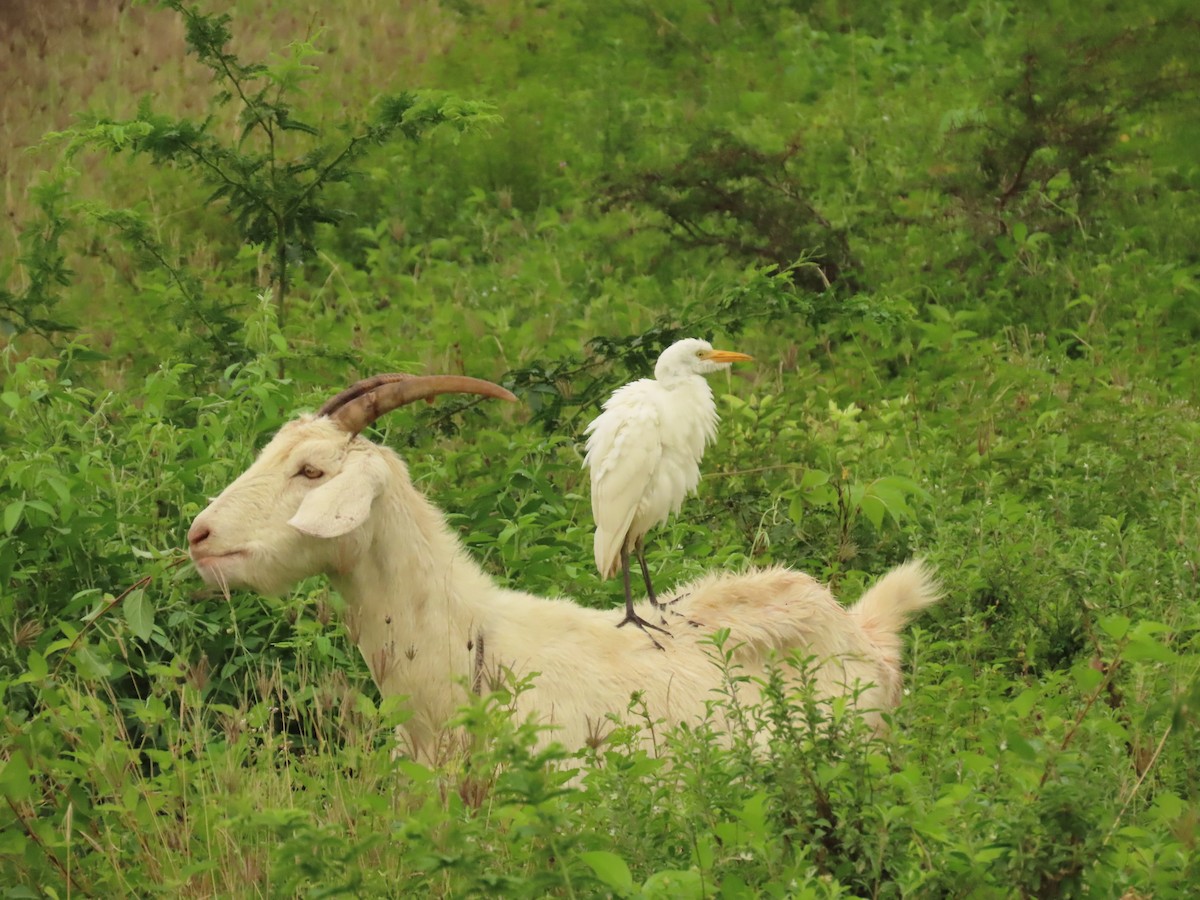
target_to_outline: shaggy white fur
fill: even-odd
[[[793,652],[816,659],[815,686],[820,696],[829,698],[858,693],[858,707],[871,725],[879,726],[879,711],[895,707],[901,692],[901,629],[908,619],[938,599],[937,584],[921,562],[911,562],[889,571],[848,610],[810,576],[783,568],[709,575],[662,597],[680,617],[670,616],[672,636],[659,651],[638,630],[614,628],[621,611],[600,611],[499,587],[473,562],[440,513],[413,485],[404,462],[391,450],[346,433],[327,417],[304,416],[284,426],[251,466],[198,516],[188,534],[193,561],[205,581],[223,587],[248,587],[267,594],[284,592],[304,577],[325,573],[346,601],[346,624],[383,695],[407,695],[413,714],[404,727],[415,757],[435,759],[447,737],[446,725],[464,699],[462,684],[506,666],[519,676],[536,673],[534,688],[517,697],[518,711],[556,727],[548,737],[575,749],[603,733],[606,714],[624,715],[633,692],[641,692],[650,716],[674,723],[699,718],[723,680],[707,638],[718,629],[728,629],[741,675],[762,676],[768,661]]]

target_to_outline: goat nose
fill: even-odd
[[[194,548],[206,540],[211,534],[211,529],[197,521],[190,527],[187,537],[189,546]]]

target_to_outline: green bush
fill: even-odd
[[[422,11],[432,47],[414,92],[408,68],[346,99],[325,88],[365,68],[363,57],[312,55],[323,44],[398,59],[393,11],[331,12],[326,33],[280,37],[252,2],[233,20],[171,2],[206,79],[178,89],[203,118],[169,116],[173,98],[152,99],[130,118],[95,109],[66,131],[80,171],[49,176],[16,213],[20,250],[0,267],[3,384],[0,402],[0,879],[5,895],[839,897],[1184,896],[1197,872],[1197,588],[1200,565],[1197,262],[1194,11],[1121,0],[1100,16],[1071,4],[894,4],[886,10],[832,3],[467,4]],[[394,753],[404,698],[381,698],[338,619],[342,600],[319,578],[278,599],[207,590],[183,560],[187,526],[281,424],[361,375],[381,371],[459,371],[506,383],[523,401],[515,409],[448,398],[381,419],[369,436],[396,449],[475,557],[499,583],[604,609],[621,604],[620,585],[596,578],[582,431],[616,385],[647,374],[664,344],[694,334],[754,354],[756,362],[712,383],[723,419],[696,497],[647,541],[655,581],[682,582],[711,569],[784,564],[812,572],[848,603],[892,564],[920,554],[940,572],[946,598],[906,633],[906,696],[881,736],[773,676],[758,707],[741,702],[729,637],[712,642],[726,681],[706,720],[668,731],[632,697],[625,721],[598,723],[596,744],[572,757],[509,712],[522,682],[463,696],[461,752],[425,767]],[[261,64],[231,49],[252,32],[280,39]],[[488,131],[456,143],[458,125],[486,122]],[[111,150],[146,162],[112,170]]]

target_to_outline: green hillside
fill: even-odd
[[[9,227],[0,237],[0,447],[0,893],[9,897],[123,896],[1186,897],[1198,882],[1200,646],[1200,218],[1199,13],[1188,3],[981,0],[882,4],[722,0],[292,4],[113,4],[20,0],[2,9],[0,135]],[[849,603],[889,567],[921,555],[939,572],[946,599],[906,631],[905,698],[882,737],[772,685],[761,709],[714,697],[716,722],[736,722],[730,741],[701,726],[667,732],[638,713],[584,755],[535,750],[536,729],[507,712],[517,683],[462,702],[472,745],[431,767],[392,754],[404,702],[379,696],[324,578],[277,599],[208,589],[184,559],[188,525],[282,423],[374,372],[465,373],[507,385],[519,405],[445,399],[382,418],[369,435],[395,448],[478,560],[499,583],[604,609],[621,605],[621,585],[596,576],[582,432],[615,386],[648,373],[665,345],[689,335],[756,357],[711,380],[723,420],[697,495],[647,542],[655,584],[676,584],[712,570],[783,564],[813,574]],[[769,753],[754,751],[750,735],[767,721],[776,729]],[[651,729],[661,757],[638,748],[638,728]]]

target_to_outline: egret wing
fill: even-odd
[[[593,515],[596,526],[594,548],[596,565],[602,577],[608,578],[618,570],[621,552],[638,509],[646,496],[663,453],[658,406],[637,389],[644,383],[636,382],[617,391],[605,405],[604,412],[589,425],[585,465],[590,469]]]

